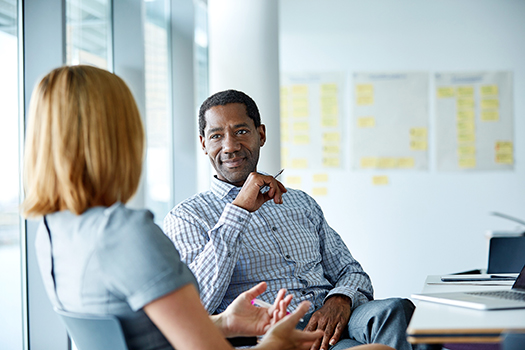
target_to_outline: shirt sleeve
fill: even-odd
[[[196,284],[195,278],[189,270],[180,260],[179,254],[158,226],[154,224],[152,212],[146,211],[137,211],[119,207],[121,209],[110,212],[106,224],[99,233],[102,237],[98,240],[99,244],[93,258],[98,259],[106,285],[113,292],[126,300],[133,310],[137,311],[149,303],[190,283]]]
[[[223,299],[230,283],[235,268],[240,256],[243,232],[244,232],[251,218],[251,214],[247,211],[232,204],[227,203],[218,221],[213,228],[208,229],[200,222],[198,213],[180,206],[175,208],[167,215],[164,221],[164,231],[180,252],[182,261],[187,264],[195,276],[199,284],[201,292],[201,300],[207,311],[211,314],[215,312]]]
[[[319,205],[312,199],[313,205],[312,209],[319,221],[318,228],[320,243],[320,247],[322,258],[322,264],[325,276],[334,287],[326,296],[324,301],[331,296],[339,294],[348,296],[352,302],[352,309],[356,308],[360,305],[373,299],[373,289],[370,278],[363,269],[358,261],[354,259],[345,243],[337,232],[329,226]]]

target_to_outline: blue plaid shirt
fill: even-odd
[[[320,308],[328,296],[341,293],[352,299],[352,309],[374,298],[370,279],[361,266],[352,256],[342,239],[327,223],[321,209],[314,199],[302,191],[290,189],[283,196],[283,204],[278,205],[271,201],[266,202],[261,208],[252,213],[231,204],[241,189],[214,178],[210,190],[191,197],[174,208],[164,219],[164,231],[173,242],[180,254],[181,260],[187,264],[198,280],[203,304],[209,313],[222,312],[239,294],[265,280],[269,288],[259,298],[272,304],[279,289],[284,288],[294,295],[291,306],[294,310],[302,300],[310,300],[314,309]]]

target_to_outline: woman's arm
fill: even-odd
[[[219,330],[212,322],[202,305],[197,291],[191,283],[146,305],[144,310],[148,316],[175,348],[179,350],[232,349]],[[273,349],[277,350],[292,349],[307,349],[321,336],[323,332],[304,332],[294,329],[301,317],[308,311],[309,303],[302,303],[293,314],[288,315],[275,325],[271,327],[261,343],[255,348],[267,350]]]

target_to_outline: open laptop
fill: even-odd
[[[427,293],[429,294],[415,294],[411,296],[415,299],[451,305],[482,310],[489,310],[510,309],[525,308],[525,265],[521,271],[511,289],[503,290],[496,290],[469,292]]]

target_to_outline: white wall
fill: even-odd
[[[368,172],[348,170],[330,173],[329,196],[318,199],[330,224],[340,233],[352,252],[372,278],[377,298],[392,296],[407,296],[421,290],[426,275],[447,273],[486,266],[486,231],[496,229],[514,229],[516,224],[488,215],[491,210],[525,218],[525,142],[521,137],[525,132],[525,0],[395,0],[280,0],[280,72],[346,72],[349,87],[351,73],[358,71],[397,71],[402,70],[435,72],[448,71],[511,70],[514,74],[515,170],[506,172],[440,173],[435,170],[433,140],[430,136],[430,169],[426,171],[400,171]],[[389,186],[372,186],[371,178],[375,173],[389,175]],[[433,98],[430,98],[430,135],[433,126]],[[350,107],[350,88],[348,91],[348,107]]]

